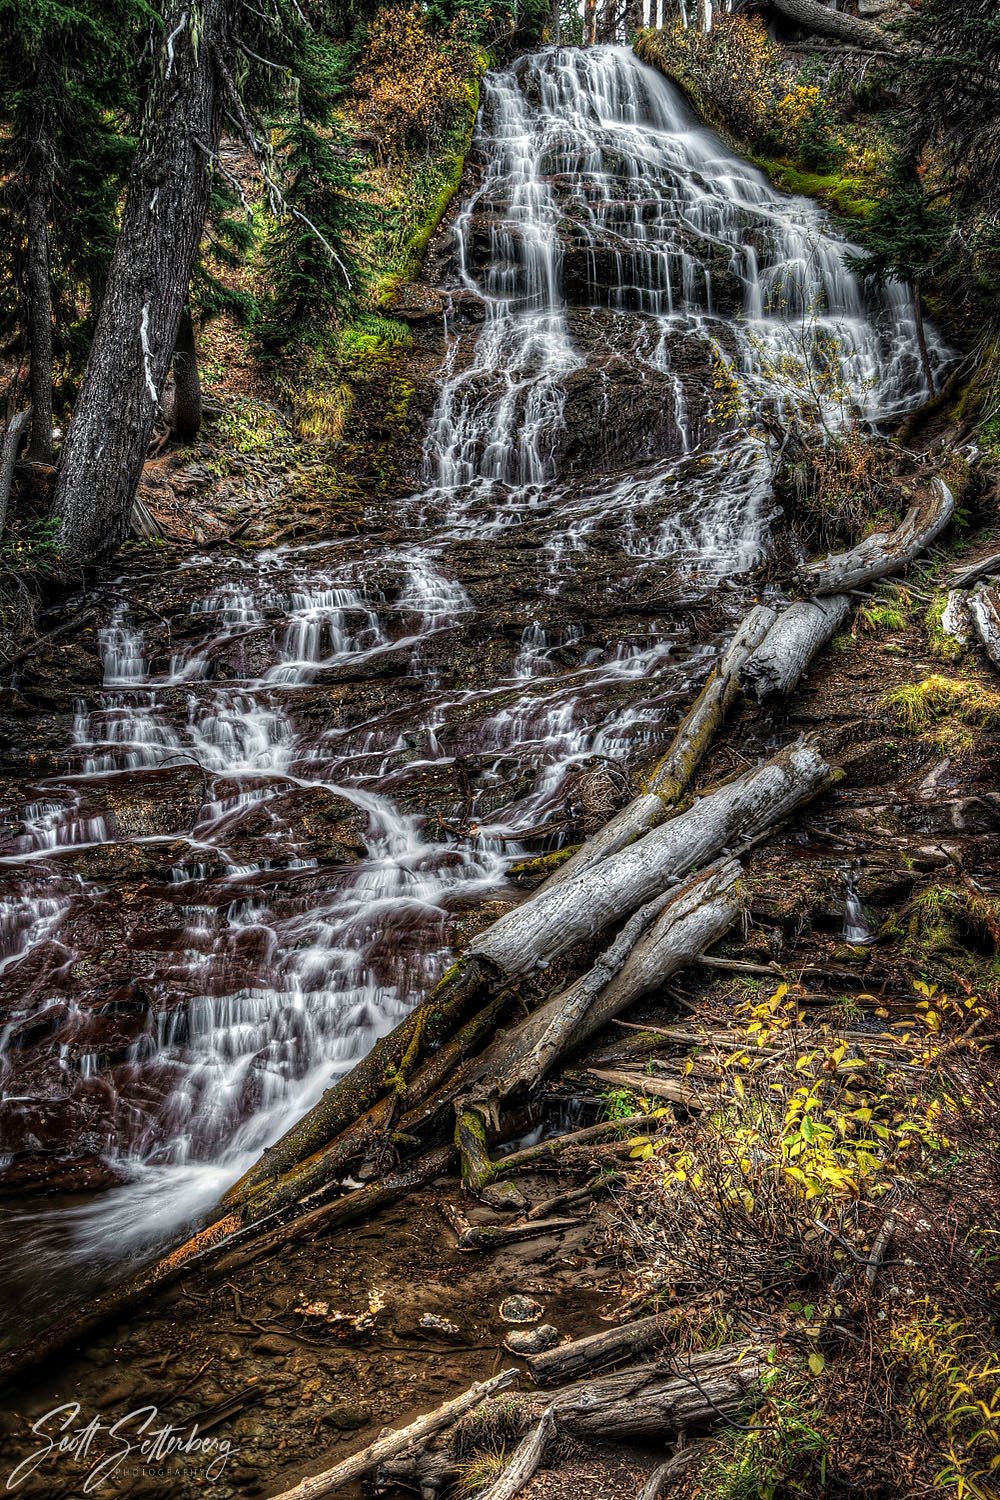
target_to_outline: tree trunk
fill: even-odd
[[[807,563],[797,570],[802,587],[817,595],[826,596],[866,585],[904,568],[944,530],[953,515],[956,500],[951,490],[939,477],[935,477],[919,500],[915,502],[894,532],[875,532],[850,551]]]
[[[527,1359],[529,1372],[537,1384],[543,1385],[574,1378],[628,1358],[632,1360],[669,1341],[671,1336],[670,1326],[662,1316],[654,1315],[638,1321],[574,1340]]]
[[[769,695],[789,693],[801,678],[813,656],[828,642],[850,614],[851,602],[847,594],[836,594],[825,598],[795,603],[782,613],[742,669],[742,685],[760,701]]]
[[[583,44],[588,47],[595,44],[597,0],[584,0],[583,21]]]
[[[561,45],[561,0],[552,0],[550,15],[550,25],[551,41],[556,46]]]
[[[220,61],[231,75],[235,54],[234,26],[240,11],[238,0],[206,0],[199,14],[181,0],[171,6],[155,61],[138,147],[128,186],[121,227],[82,384],[65,448],[54,504],[61,548],[71,557],[85,559],[110,554],[126,537],[132,505],[169,361],[174,348],[193,263],[204,224],[210,189],[208,151],[217,149],[223,113]]]
[[[878,26],[845,13],[834,10],[816,0],[771,0],[773,8],[808,31],[821,35],[835,37],[862,47],[877,47],[881,49],[892,49],[892,41],[888,34]]]
[[[915,283],[912,287],[912,298],[914,314],[916,337],[925,379],[927,384],[930,399],[934,398],[936,391],[933,370],[930,361],[926,341],[921,292]]]
[[[26,409],[11,416],[0,441],[0,538],[5,526],[9,495],[19,446],[29,422],[30,410]]]
[[[171,415],[171,433],[183,443],[192,442],[198,435],[202,422],[202,399],[195,334],[190,310],[185,308],[182,314],[174,347],[172,363],[174,383],[174,391]]]
[[[32,113],[32,139],[28,154],[26,175],[27,203],[27,269],[28,303],[27,313],[30,368],[31,429],[28,456],[29,461],[47,464],[52,462],[53,390],[53,353],[51,289],[49,255],[48,220],[52,179],[52,161],[44,105],[39,105]],[[41,85],[48,62],[43,47],[36,76],[36,85]]]

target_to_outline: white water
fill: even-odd
[[[57,1040],[65,1095],[101,1085],[106,1153],[133,1181],[76,1209],[29,1214],[15,1226],[37,1265],[113,1261],[165,1237],[215,1202],[222,1188],[405,1014],[445,964],[459,907],[498,886],[521,833],[560,816],[568,775],[589,755],[639,759],[661,732],[664,710],[703,675],[718,643],[695,645],[672,615],[646,611],[631,638],[581,651],[582,625],[523,624],[508,676],[490,686],[448,686],[437,644],[468,624],[476,607],[443,558],[449,546],[538,524],[549,597],[587,580],[589,548],[610,527],[633,590],[678,568],[692,589],[745,574],[765,551],[772,522],[763,439],[739,427],[705,424],[706,393],[725,370],[748,410],[768,401],[780,413],[815,405],[826,425],[898,412],[921,398],[921,376],[904,299],[894,292],[868,310],[821,213],[809,201],[781,196],[694,120],[674,88],[619,47],[543,52],[485,80],[475,151],[483,176],[458,218],[455,287],[485,307],[478,332],[452,332],[424,448],[424,489],[400,505],[400,524],[421,532],[378,556],[378,585],[358,549],[273,549],[253,559],[190,560],[189,577],[206,585],[194,609],[201,629],[176,644],[126,590],[101,634],[105,688],[78,708],[70,771],[28,790],[19,828],[0,864],[11,890],[0,902],[0,963],[9,974],[35,957],[49,964],[24,992],[36,1010],[73,986],[70,911],[88,904],[99,927],[117,877],[80,877],[68,856],[129,843],[165,860],[143,888],[167,913],[147,918],[135,962],[159,955],[141,981],[153,998],[147,1023],[113,1059],[88,1044],[90,1013],[74,1000]],[[669,422],[636,466],[571,480],[559,470],[572,382],[597,371],[601,426],[627,432],[636,419],[617,405],[606,372],[623,364],[669,392]],[[452,832],[400,806],[420,776],[448,777],[470,751],[479,759],[472,831]],[[364,849],[357,863],[336,866],[311,853],[303,793],[324,805],[341,795],[361,810]],[[382,668],[416,683],[410,704],[357,720],[335,696],[317,717],[309,690]],[[193,769],[196,807],[161,831],[135,831],[127,805],[139,789],[156,803],[168,773]],[[15,1138],[25,1109],[15,1050],[0,1051]],[[256,833],[244,858],[238,841],[250,818]],[[0,1043],[30,1014],[22,1002]]]

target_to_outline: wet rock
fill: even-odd
[[[484,1203],[501,1212],[523,1212],[530,1206],[524,1195],[511,1183],[488,1184],[479,1195]]]
[[[500,1304],[499,1313],[502,1320],[509,1323],[519,1323],[523,1324],[536,1322],[543,1314],[544,1310],[541,1304],[533,1298],[522,1294],[515,1294],[508,1297]]]
[[[269,1333],[262,1336],[252,1344],[251,1349],[253,1353],[266,1355],[272,1357],[285,1356],[294,1350],[296,1344],[292,1339],[276,1334]]]
[[[513,1354],[521,1356],[530,1356],[555,1347],[559,1340],[558,1330],[553,1325],[543,1324],[530,1330],[512,1332],[504,1339],[504,1347]]]

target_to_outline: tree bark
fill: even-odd
[[[467,956],[492,965],[510,977],[523,976],[542,969],[578,943],[595,936],[665,890],[684,872],[704,865],[724,849],[751,838],[833,783],[838,775],[814,747],[803,743],[784,749],[772,759],[699,800],[689,809],[637,842],[505,914],[470,945]]]
[[[934,375],[927,348],[924,323],[922,299],[919,287],[915,284],[911,287],[915,326],[917,343],[924,375],[928,388],[929,398],[933,400],[936,392]]]
[[[739,691],[742,667],[765,637],[777,617],[773,609],[757,605],[744,618],[694,704],[676,729],[672,742],[650,777],[646,791],[617,813],[536,890],[536,896],[620,850],[663,821],[673,805],[681,798]]]
[[[0,536],[2,536],[5,525],[10,491],[19,447],[30,418],[30,409],[26,409],[11,416],[4,431],[0,447]]]
[[[878,26],[845,13],[834,10],[816,0],[770,0],[773,8],[808,31],[821,35],[836,37],[866,47],[892,48],[891,40],[885,31]]]
[[[981,582],[969,598],[968,603],[969,613],[977,636],[987,656],[994,667],[1000,669],[1000,600],[995,589]]]
[[[45,106],[40,103],[32,112],[32,139],[27,158],[27,266],[28,306],[27,313],[30,368],[31,429],[28,456],[29,462],[52,463],[53,391],[53,337],[48,222],[52,182],[52,161]],[[50,64],[43,43],[36,75],[36,88],[44,87],[44,74]]]
[[[824,596],[838,593],[873,582],[905,567],[943,531],[951,519],[955,508],[955,498],[950,489],[940,477],[935,476],[926,491],[912,506],[894,532],[875,532],[850,551],[804,564],[797,570],[802,586],[814,594]]]
[[[837,594],[825,598],[794,603],[779,616],[756,651],[752,654],[742,669],[742,685],[760,701],[771,695],[789,693],[799,681],[813,657],[830,639],[850,615],[851,603],[847,594]]]
[[[180,0],[171,5],[157,55],[119,233],[91,349],[65,447],[53,510],[60,523],[60,544],[68,556],[84,560],[110,554],[126,537],[132,506],[179,323],[209,200],[209,153],[217,149],[224,111],[219,61],[232,73],[236,49],[234,32],[240,8],[237,0],[206,0],[200,14]]]
[[[172,360],[174,391],[171,415],[171,433],[183,443],[192,442],[198,435],[202,422],[202,399],[195,334],[190,310],[185,308],[182,313],[174,348]]]
[[[543,1413],[537,1424],[522,1440],[500,1477],[476,1500],[514,1500],[535,1473],[544,1455],[545,1449],[553,1433],[554,1423],[552,1410],[549,1406]]]
[[[627,1358],[633,1359],[666,1342],[669,1337],[668,1326],[661,1316],[652,1316],[635,1322],[572,1341],[527,1359],[529,1372],[537,1384],[543,1385],[574,1378]]]
[[[595,44],[597,0],[584,0],[583,21],[583,44],[588,47]]]

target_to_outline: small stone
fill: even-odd
[[[559,1335],[555,1326],[542,1324],[535,1328],[528,1330],[520,1330],[510,1333],[504,1341],[504,1347],[513,1354],[524,1356],[537,1354],[552,1348],[558,1343]]]
[[[512,1183],[487,1185],[480,1194],[482,1202],[501,1212],[524,1212],[529,1206],[528,1202],[520,1191]]]
[[[367,1424],[371,1419],[371,1410],[366,1406],[340,1403],[329,1407],[322,1417],[323,1423],[339,1430],[354,1430]]]
[[[252,1344],[252,1352],[274,1357],[287,1355],[294,1347],[294,1342],[279,1335],[265,1334]]]
[[[533,1298],[518,1294],[506,1298],[500,1305],[499,1312],[502,1320],[509,1323],[530,1323],[537,1322],[541,1317],[544,1310],[541,1304]]]

